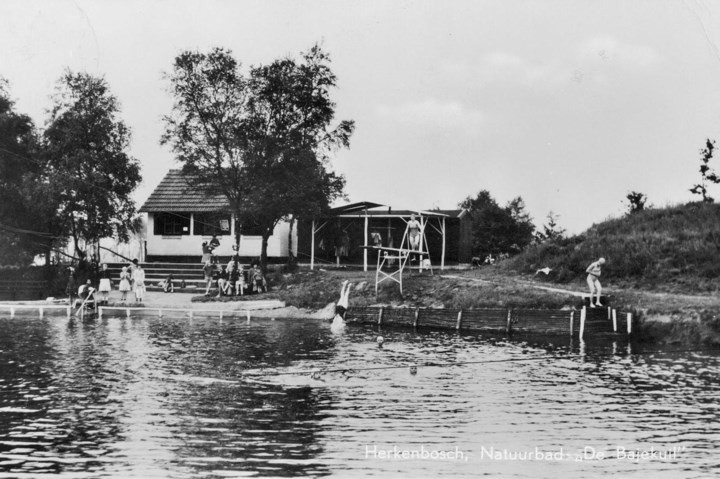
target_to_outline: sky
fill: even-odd
[[[486,189],[502,205],[520,195],[538,227],[554,212],[561,227],[574,234],[608,218],[621,216],[626,210],[629,191],[645,193],[650,204],[660,207],[697,200],[688,190],[699,181],[700,151],[707,138],[720,140],[720,2],[693,0],[530,0],[323,1],[169,0],[4,0],[0,2],[0,76],[8,80],[17,111],[31,116],[39,128],[45,126],[55,85],[65,69],[104,77],[121,105],[121,117],[134,133],[130,153],[141,162],[143,180],[134,197],[140,207],[170,168],[180,168],[168,147],[159,142],[172,102],[165,77],[178,53],[187,50],[208,51],[214,47],[229,48],[245,68],[300,54],[318,42],[330,55],[338,87],[331,93],[336,105],[336,120],[354,120],[357,126],[349,149],[338,152],[330,165],[346,177],[347,201],[371,201],[403,209],[455,208],[464,199]],[[720,186],[712,186],[709,193],[720,198]]]

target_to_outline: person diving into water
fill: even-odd
[[[336,331],[342,330],[345,326],[345,315],[347,311],[349,303],[349,295],[352,284],[346,280],[342,282],[340,297],[335,308],[335,316],[331,326],[331,330]]]

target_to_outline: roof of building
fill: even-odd
[[[153,213],[160,212],[207,212],[228,210],[229,204],[224,194],[207,195],[204,191],[191,183],[192,177],[182,173],[180,169],[171,169],[166,175],[138,211],[143,212]],[[366,211],[368,216],[377,217],[408,217],[412,214],[428,216],[459,218],[465,214],[465,210],[396,210],[389,206],[365,201],[338,206],[330,210],[327,217],[337,217],[364,216]]]
[[[190,178],[177,168],[169,171],[139,210],[141,212],[206,212],[227,210],[229,205],[225,196],[221,194],[213,195],[207,195],[202,189],[192,185],[189,181]]]

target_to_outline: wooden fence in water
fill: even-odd
[[[632,334],[632,313],[620,313],[613,308],[583,308],[579,310],[546,310],[501,308],[493,309],[469,309],[465,310],[420,308],[361,307],[349,307],[345,320],[349,324],[370,324],[379,326],[446,329],[469,332],[489,332],[555,334],[564,334],[582,337],[587,334]]]

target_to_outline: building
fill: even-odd
[[[309,262],[313,268],[318,265],[361,265],[367,270],[369,265],[374,266],[377,258],[372,257],[373,252],[363,247],[374,244],[374,236],[383,247],[408,248],[403,242],[408,221],[413,213],[423,225],[423,250],[428,251],[432,264],[441,268],[448,264],[470,263],[472,254],[472,230],[466,210],[396,210],[391,207],[370,202],[358,202],[334,208],[321,218],[301,220],[298,224],[298,259],[302,262]]]
[[[217,235],[221,245],[214,252],[218,257],[232,257],[235,233],[238,223],[224,195],[210,195],[191,185],[188,178],[179,170],[170,170],[143,205],[139,211],[147,214],[146,229],[146,262],[199,262],[202,255],[201,243],[211,240],[213,234]],[[289,222],[279,222],[268,242],[268,260],[272,262],[280,262],[288,260],[291,230]],[[262,239],[257,229],[248,224],[242,224],[239,255],[247,261],[260,257]],[[296,232],[292,231],[292,244],[297,246]]]

